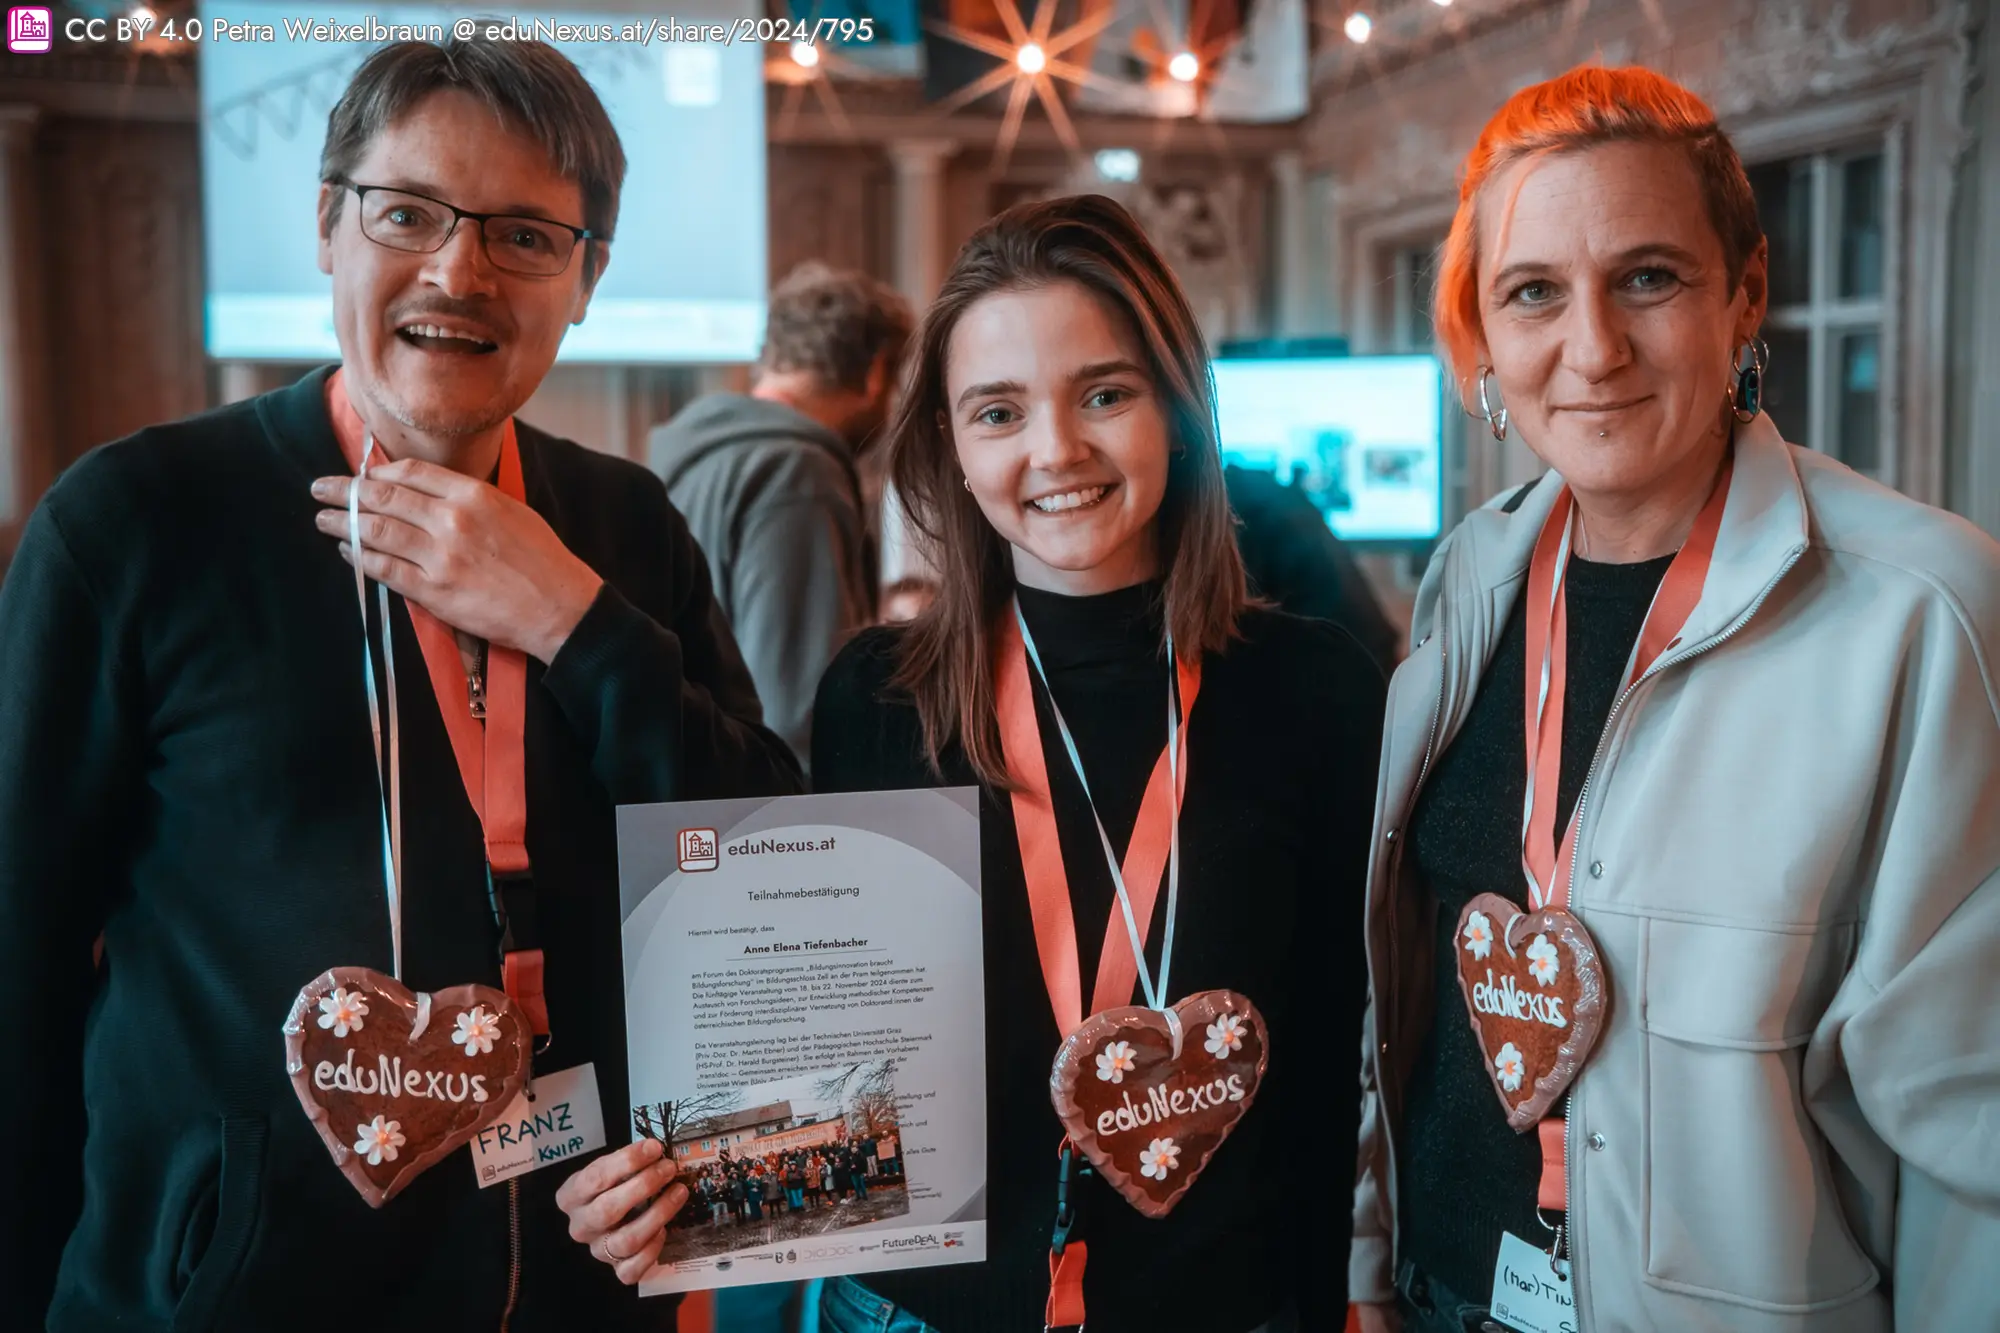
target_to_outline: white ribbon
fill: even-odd
[[[1143,942],[1121,869],[1091,795],[1078,749],[1047,680],[1032,634],[1016,600],[1014,608],[1027,655],[1041,681],[1076,776],[1082,786],[1095,823],[1128,932],[1139,979],[1149,1008],[1169,1013],[1166,996],[1174,939],[1180,858],[1178,836],[1179,809],[1178,746],[1180,720],[1177,704],[1177,664],[1170,630],[1166,640],[1169,663],[1168,714],[1168,747],[1171,811],[1167,912],[1157,988],[1149,974]],[[1177,1057],[1179,1029],[1177,1023],[1173,1024]]]
[[[384,871],[392,950],[392,974],[399,983],[402,978],[402,937],[400,875],[400,760],[393,639],[388,586],[377,583],[383,642],[386,692],[387,763],[385,776],[384,753],[385,711],[379,704],[368,631],[368,610],[359,509],[359,485],[366,477],[376,445],[369,432],[359,468],[348,492],[348,529],[363,636],[364,674],[374,745],[377,777],[382,799]]]

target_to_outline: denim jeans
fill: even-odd
[[[1504,1327],[1489,1318],[1487,1308],[1465,1300],[1405,1259],[1398,1268],[1397,1285],[1403,1333],[1505,1333]]]
[[[718,1333],[791,1333],[793,1322],[790,1311],[800,1284],[778,1283],[723,1289],[716,1292],[714,1326]]]
[[[936,1329],[875,1294],[848,1276],[825,1279],[822,1290],[819,1311],[819,1333],[940,1333]]]
[[[835,1277],[824,1280],[819,1310],[818,1333],[942,1333],[934,1327],[900,1309],[849,1277]],[[1287,1309],[1254,1333],[1299,1333],[1296,1314]]]

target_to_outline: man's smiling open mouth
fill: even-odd
[[[420,320],[398,325],[397,336],[409,345],[428,351],[467,354],[488,354],[498,350],[498,342],[472,326],[457,323]]]

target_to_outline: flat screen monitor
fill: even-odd
[[[755,358],[763,336],[767,264],[763,48],[757,42],[690,42],[664,29],[666,17],[611,0],[596,8],[449,9],[445,7],[231,0],[198,11],[209,29],[198,46],[206,272],[206,350],[217,359],[315,361],[337,358],[329,281],[317,268],[315,210],[327,116],[357,67],[382,44],[406,36],[442,40],[458,22],[511,23],[511,33],[547,39],[576,63],[605,105],[629,160],[610,262],[583,323],[567,330],[559,360],[641,364],[738,362]],[[748,0],[686,0],[671,15],[683,28],[725,26],[754,11]],[[649,40],[622,40],[630,24],[637,39],[656,18]]]
[[[1386,356],[1217,359],[1214,363],[1223,462],[1266,473],[1303,491],[1340,539],[1362,543],[1418,544],[1438,537],[1442,519],[1442,373],[1436,357]]]

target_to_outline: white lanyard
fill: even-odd
[[[1168,712],[1168,752],[1171,811],[1167,914],[1157,988],[1149,974],[1143,942],[1120,866],[1091,795],[1080,754],[1050,686],[1030,630],[1016,598],[1014,610],[1028,658],[1041,681],[1073,769],[1082,787],[1095,823],[1127,928],[1139,979],[1149,1008],[1167,1012],[1168,978],[1174,942],[1180,860],[1178,835],[1180,802],[1178,771],[1179,719],[1174,665],[1177,661],[1170,630],[1166,642],[1169,665]]]
[[[376,446],[371,431],[366,438],[362,459],[348,493],[348,534],[363,632],[364,675],[374,744],[378,785],[382,792],[384,869],[392,949],[392,974],[399,983],[402,978],[402,934],[400,880],[400,760],[395,667],[388,586],[377,583],[384,653],[388,763],[384,774],[384,710],[380,707],[368,636],[368,610],[359,507],[359,485],[366,476]]]

